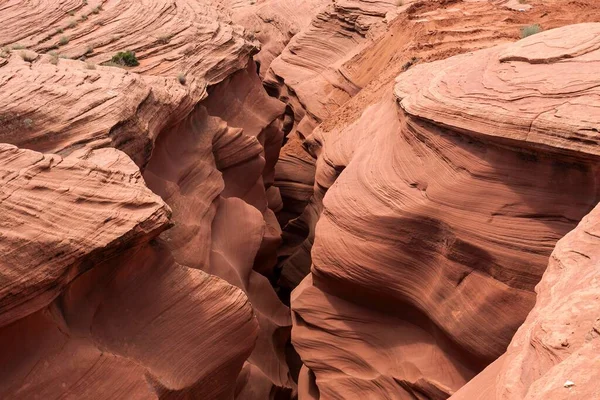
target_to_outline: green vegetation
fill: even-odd
[[[542,31],[542,27],[538,24],[534,24],[532,25],[526,26],[521,29],[521,38],[525,38],[532,35],[536,34]]]
[[[3,58],[8,58],[10,56],[11,52],[10,48],[6,47],[2,47],[4,48],[0,49],[0,57]]]
[[[181,73],[180,73],[177,78],[178,78],[179,83],[183,85],[185,85],[187,80],[185,74]]]
[[[134,67],[139,65],[139,62],[134,52],[128,50],[123,52],[119,52],[112,57],[111,62],[117,65],[122,66]]]
[[[61,36],[58,43],[59,46],[63,46],[69,43],[70,39],[68,36]]]
[[[18,43],[15,44],[11,46],[13,50],[16,50],[25,49],[25,46]]]
[[[69,22],[68,27],[68,28],[72,28],[71,29],[75,27],[76,27],[77,23],[77,22],[73,20]]]
[[[101,6],[96,6],[98,7],[93,8],[91,12],[94,14],[100,14],[98,13],[102,10]]]

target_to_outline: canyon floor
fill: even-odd
[[[495,400],[600,399],[600,128],[600,3],[594,0],[6,0],[0,3],[0,399],[397,400]]]

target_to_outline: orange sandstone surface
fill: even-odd
[[[0,5],[0,324],[0,397],[4,399],[234,399],[238,400],[417,399],[592,399],[599,396],[599,274],[598,205],[600,198],[600,5],[593,1],[431,0],[305,0],[73,0],[43,1],[8,0]],[[123,51],[134,51],[138,65],[116,65],[112,56]],[[520,39],[520,29],[538,23],[542,32]]]

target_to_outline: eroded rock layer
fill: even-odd
[[[170,225],[170,209],[161,199],[146,188],[138,168],[124,153],[114,149],[77,152],[65,158],[1,145],[2,191],[0,198],[3,261],[0,304],[2,304],[0,396],[7,399],[67,397],[74,398],[179,398],[183,397],[231,398],[237,376],[253,347],[258,328],[251,306],[243,292],[220,279],[176,263],[167,247],[155,238]]]
[[[136,243],[136,250],[125,254],[121,264],[114,263],[85,274],[90,280],[79,289],[90,302],[73,311],[68,327],[77,326],[99,351],[85,347],[93,361],[107,353],[130,359],[141,370],[114,380],[140,398],[158,397],[263,399],[275,392],[291,393],[295,386],[287,365],[291,321],[289,309],[279,301],[270,282],[281,232],[273,210],[282,207],[279,192],[273,185],[275,166],[283,138],[284,104],[266,95],[251,56],[258,51],[258,42],[240,26],[232,23],[230,12],[219,2],[178,1],[133,3],[128,1],[31,3],[15,1],[2,5],[0,43],[4,45],[0,60],[0,141],[39,151],[57,153],[67,158],[96,149],[115,152],[129,161],[126,155],[108,147],[124,151],[135,163],[126,168],[135,170],[141,186],[145,182],[159,197],[152,197],[173,214],[154,235]],[[174,298],[163,304],[136,304],[131,311],[143,306],[145,314],[117,335],[118,314],[91,321],[107,295],[120,299],[119,289],[133,291],[142,299],[142,290],[157,290],[177,276],[161,275],[162,271],[182,275],[180,287],[165,288],[165,295]],[[81,393],[43,369],[34,369],[28,379],[42,389],[55,396]],[[81,278],[67,287],[73,276],[58,281],[49,299],[35,298],[41,305],[16,316],[35,319],[32,313],[59,295],[61,300]],[[51,368],[65,360],[60,352],[35,348],[30,355]],[[120,68],[109,64],[113,55],[123,50],[135,51],[140,65]],[[90,387],[109,399],[114,392],[107,386],[112,378],[102,373]],[[143,334],[138,331],[155,318],[163,321],[173,327]],[[136,267],[148,273],[149,281],[132,290]],[[53,272],[89,270],[61,264],[42,265]],[[2,381],[11,395],[20,391],[13,374]],[[126,274],[118,289],[112,286],[112,276]],[[112,226],[109,219],[94,226],[100,233]],[[157,243],[146,244],[169,225],[174,228],[160,235]],[[48,323],[39,332],[42,338],[54,329]],[[75,198],[64,208],[75,207],[83,199]],[[121,308],[131,300],[128,296],[114,307]],[[111,331],[89,337],[89,331]],[[169,353],[162,361],[155,358],[163,352]],[[178,324],[166,318],[170,311]],[[82,254],[95,249],[80,248]],[[152,299],[162,303],[162,295]],[[70,366],[81,368],[77,360]]]
[[[348,398],[356,389],[363,393],[377,393],[377,398],[447,398],[484,366],[500,356],[536,301],[533,290],[545,270],[548,257],[556,242],[577,224],[599,201],[599,177],[593,140],[579,141],[584,134],[593,138],[596,112],[592,105],[585,118],[559,119],[542,118],[547,133],[540,146],[529,143],[544,132],[533,123],[527,123],[530,108],[556,116],[554,98],[561,104],[595,104],[596,47],[585,32],[595,32],[597,23],[550,31],[522,41],[419,67],[399,77],[396,91],[401,108],[389,93],[383,101],[368,108],[359,119],[342,130],[316,131],[310,140],[318,156],[316,184],[327,191],[322,203],[312,251],[312,273],[291,296],[295,324],[292,337],[312,380],[323,398]],[[468,129],[468,120],[461,101],[447,101],[450,92],[466,102],[475,95],[482,108],[520,109],[523,121],[511,119],[513,130]],[[381,315],[397,318],[415,327],[403,340],[401,335],[392,347],[400,352],[380,364],[380,349],[388,346],[385,326],[372,333],[369,327],[384,325]],[[532,59],[546,47],[560,48],[572,57],[548,57],[543,66],[527,57],[513,57],[525,48]],[[575,80],[560,72],[566,59],[582,72]],[[435,369],[418,361],[432,343],[438,353],[431,356]],[[344,332],[359,316],[366,329]],[[553,44],[566,35],[573,39],[563,46]],[[415,345],[423,349],[415,355],[408,355]],[[523,87],[518,97],[506,95]],[[423,77],[429,85],[413,84]],[[497,118],[488,110],[488,121]],[[323,351],[331,352],[327,357],[318,356]]]
[[[579,399],[594,398],[598,392],[600,322],[597,298],[600,289],[598,285],[600,240],[599,224],[600,210],[597,206],[576,228],[559,241],[551,256],[548,267],[536,289],[537,297],[535,306],[515,335],[505,354],[456,394],[452,399],[556,399],[575,398]]]
[[[522,27],[535,22],[542,23],[544,29],[580,22],[597,21],[600,14],[599,4],[591,1],[581,2],[575,7],[567,1],[538,2],[527,12],[516,12],[506,7],[505,1],[481,2],[443,1],[411,2],[404,1],[404,5],[389,12],[384,21],[388,21],[385,32],[378,28],[382,23],[375,24],[355,55],[336,66],[343,76],[361,90],[343,105],[321,96],[322,103],[314,103],[329,110],[329,116],[315,129],[326,135],[332,130],[340,130],[360,117],[367,106],[377,103],[392,90],[394,78],[401,72],[413,69],[416,64],[446,59],[451,56],[518,40]],[[283,211],[279,214],[280,220],[284,225],[284,245],[280,251],[283,278],[281,284],[289,288],[295,287],[310,269],[310,249],[314,240],[314,225],[318,219],[319,205],[324,189],[314,184],[314,160],[320,146],[318,139],[300,141],[297,135],[288,135],[289,140],[282,150],[276,173],[276,185],[280,187],[284,204]],[[294,69],[301,66],[289,65],[287,73],[294,74]],[[309,151],[301,153],[302,145]],[[315,199],[310,200],[314,188]]]

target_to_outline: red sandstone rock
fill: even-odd
[[[444,101],[443,97],[430,96],[426,105],[415,100],[421,91],[431,93],[429,86],[411,85],[415,76],[423,77],[449,94],[463,89],[462,79],[443,80],[449,73],[440,63],[426,64],[399,77],[398,88],[408,87],[401,96],[406,115],[390,97],[368,108],[358,120],[343,130],[316,131],[311,140],[318,152],[316,183],[326,191],[312,249],[312,275],[291,295],[294,318],[293,342],[307,368],[314,374],[318,391],[332,398],[346,398],[359,387],[362,393],[378,393],[377,398],[406,398],[411,393],[428,393],[429,398],[446,398],[468,380],[472,374],[503,353],[512,336],[534,304],[533,288],[541,277],[554,244],[598,202],[594,146],[579,144],[581,120],[559,124],[562,140],[544,140],[543,146],[533,145],[523,137],[510,141],[492,129],[465,129],[461,101]],[[444,62],[459,76],[470,76],[469,71],[489,70],[485,78],[505,84],[490,91],[489,102],[503,108],[517,107],[512,99],[493,96],[531,78],[528,61],[509,61],[489,54],[515,54],[529,42],[544,46],[573,31],[597,29],[595,24],[542,33],[538,38],[462,56]],[[369,327],[381,323],[378,312],[423,328],[417,338],[393,345],[403,353],[385,364],[385,370],[378,366],[378,350],[390,345],[385,340],[364,351],[352,343],[373,343],[375,334],[351,328],[352,334],[340,334],[340,325],[326,322],[339,320],[342,327],[359,318]],[[434,363],[443,370],[453,370],[462,364],[468,367],[458,378],[421,369],[416,374],[387,367],[395,362],[416,363],[402,348],[412,343],[431,343],[431,334],[443,343],[456,343],[457,358],[436,356]],[[575,80],[581,91],[573,91],[565,75],[551,73],[553,66],[547,66],[549,72],[543,84],[557,89],[548,97],[575,104],[592,93],[596,77],[588,73],[589,81]],[[581,67],[594,69],[596,47],[588,46],[569,62],[591,61]],[[513,74],[500,81],[502,63],[514,64]],[[337,302],[351,302],[364,310],[349,312],[350,306],[339,306]],[[316,290],[334,297],[326,302],[317,300]],[[522,104],[537,104],[539,92],[529,92],[532,98]],[[583,35],[569,45],[574,48],[589,40]],[[478,102],[485,105],[485,92],[479,91]],[[377,329],[377,337],[386,337],[386,328]],[[376,380],[362,371],[378,371]],[[324,358],[319,355],[326,349],[332,354]],[[536,47],[532,44],[529,55],[536,55]],[[596,112],[584,120],[594,121]],[[429,114],[430,107],[436,107],[436,114]]]
[[[559,241],[551,256],[548,267],[536,289],[537,297],[535,306],[515,335],[505,354],[455,395],[451,399],[563,399],[567,398],[586,399],[594,398],[598,392],[600,325],[597,297],[600,290],[598,286],[600,238],[599,226],[600,210],[597,206],[575,229]]]
[[[158,242],[148,243],[170,225],[170,209],[161,199],[146,188],[138,168],[124,153],[114,149],[77,152],[65,158],[19,149],[10,145],[0,145],[0,166],[2,181],[0,201],[2,262],[0,349],[2,369],[0,384],[0,396],[7,399],[67,397],[108,399],[117,397],[140,398],[169,398],[182,395],[209,398],[230,398],[237,375],[253,347],[258,326],[247,298],[241,291],[219,279],[176,263],[165,245]]]

